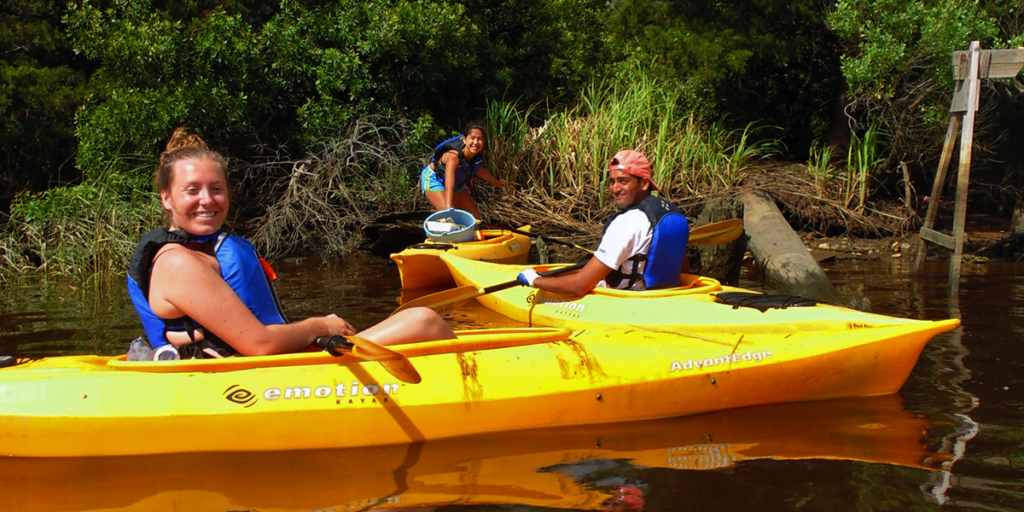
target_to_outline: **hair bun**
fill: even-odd
[[[179,149],[191,147],[206,148],[206,143],[196,134],[184,127],[178,127],[173,133],[167,143],[165,152],[171,152]]]

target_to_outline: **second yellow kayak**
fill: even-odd
[[[470,259],[503,264],[526,264],[531,246],[529,237],[506,230],[486,229],[477,231],[475,240],[470,242],[450,243],[435,242],[428,239],[424,243],[413,246],[391,256],[392,260],[397,264],[403,289],[412,289],[439,286],[453,283],[452,276],[439,256],[448,252]],[[517,228],[521,231],[528,231],[530,226]]]
[[[682,287],[648,291],[629,291],[599,288],[579,297],[558,294],[524,286],[517,286],[480,296],[475,299],[484,306],[511,319],[531,325],[563,327],[574,329],[622,329],[634,327],[671,332],[776,333],[855,330],[873,327],[897,326],[930,323],[925,321],[892,317],[823,304],[807,307],[794,307],[760,310],[748,307],[735,308],[731,305],[716,302],[715,295],[724,292],[749,292],[739,288],[724,286],[714,279],[684,274]],[[530,267],[519,265],[502,265],[470,260],[443,254],[441,258],[447,265],[458,286],[473,286],[480,289],[515,279],[520,271]]]

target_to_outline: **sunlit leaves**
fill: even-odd
[[[889,98],[899,94],[898,87],[904,82],[922,75],[950,85],[949,56],[952,51],[966,48],[971,40],[981,40],[987,43],[998,34],[994,23],[979,6],[977,2],[962,0],[840,0],[827,19],[833,29],[849,43],[843,59],[843,71],[852,92],[880,98]]]

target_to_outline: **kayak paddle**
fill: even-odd
[[[716,245],[726,243],[736,239],[743,233],[743,220],[737,218],[713,223],[694,228],[690,232],[689,240],[687,245],[697,247]],[[592,254],[593,250],[587,248],[571,242],[551,237],[500,226],[494,227],[534,238],[539,238],[545,241],[563,245],[585,251]]]
[[[355,335],[349,336],[334,335],[325,340],[319,338],[316,344],[322,347],[333,356],[341,356],[350,354],[363,360],[380,362],[388,372],[401,381],[414,384],[421,382],[422,378],[406,356],[364,338]]]
[[[448,313],[461,303],[480,296],[510,288],[521,284],[516,280],[487,287],[482,289],[472,285],[468,285],[427,295],[402,304],[392,314],[413,307],[426,307],[442,315]],[[697,246],[706,246],[726,243],[736,239],[743,234],[743,219],[730,219],[691,229],[688,245]],[[549,277],[581,268],[586,262],[582,262],[571,266],[559,268],[539,274],[542,277]]]
[[[544,241],[562,245],[584,251],[592,254],[595,252],[592,250],[569,241],[529,232],[502,226],[492,225],[487,225],[499,229],[504,230],[534,238],[538,238]]]
[[[687,246],[703,247],[722,244],[730,242],[740,237],[744,231],[742,219],[736,218],[704,225],[691,230]]]
[[[456,305],[474,298],[513,287],[522,285],[517,278],[513,280],[483,288],[470,285],[463,286],[427,295],[402,304],[391,315],[403,310],[416,307],[426,307],[442,315],[454,309]],[[583,261],[572,265],[551,270],[539,274],[540,277],[550,277],[580,269],[587,263]]]

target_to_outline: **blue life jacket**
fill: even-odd
[[[153,259],[162,246],[170,243],[187,244],[197,244],[201,250],[216,257],[220,268],[221,275],[248,308],[264,325],[283,324],[287,322],[260,258],[250,243],[244,238],[221,231],[208,235],[197,237],[182,231],[170,231],[160,228],[151,231],[144,236],[136,248],[131,261],[127,281],[129,294],[145,330],[147,340],[154,349],[168,343],[165,332],[174,331],[185,331],[194,341],[194,330],[201,326],[190,318],[162,319],[154,313],[148,301],[149,290]],[[183,357],[201,356],[203,348],[212,348],[223,356],[238,353],[235,349],[212,333],[204,329],[204,342],[178,348]]]
[[[631,274],[625,274],[616,268],[606,276],[605,280],[609,286],[617,287],[623,279],[628,279],[627,289],[631,289],[641,276],[637,271],[640,261],[647,261],[642,275],[646,289],[664,288],[678,286],[685,258],[689,234],[689,227],[687,219],[674,205],[659,197],[648,195],[643,201],[619,212],[608,221],[604,228],[605,233],[615,218],[629,211],[639,209],[646,215],[653,229],[652,241],[647,251],[636,254],[624,262],[623,266],[632,262]]]
[[[453,150],[457,152],[458,158],[458,167],[455,172],[455,189],[467,183],[483,165],[483,156],[482,151],[474,156],[471,160],[467,160],[463,152],[466,143],[462,140],[463,135],[457,135],[440,143],[436,146],[430,162],[434,163],[434,172],[443,183],[446,170],[441,158],[446,153]]]

